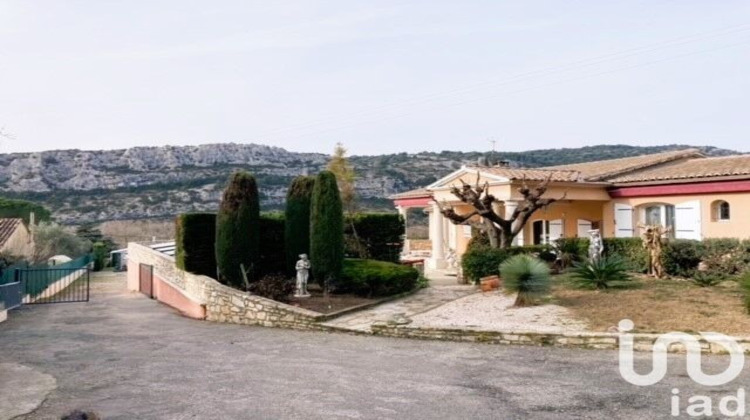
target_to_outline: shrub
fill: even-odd
[[[343,220],[342,205],[335,176],[331,171],[322,171],[316,178],[311,201],[310,246],[310,256],[313,278],[327,291],[329,286],[339,280],[341,275],[343,256]]]
[[[247,172],[239,171],[232,175],[222,197],[217,216],[216,237],[216,258],[218,269],[218,280],[223,283],[238,288],[244,288],[242,268],[250,271],[249,280],[254,281],[254,272],[259,260],[259,208],[257,184],[254,177]]]
[[[741,273],[747,269],[750,256],[746,253],[747,249],[744,247],[742,242],[736,239],[726,238],[717,238],[715,239],[707,239],[703,241],[703,260],[709,271],[714,271],[719,272],[728,276]]]
[[[506,250],[480,246],[474,246],[468,248],[461,258],[461,263],[463,276],[469,281],[474,283],[478,283],[480,278],[493,275],[499,275],[499,265],[508,258],[509,254]]]
[[[750,271],[746,271],[738,280],[738,282],[743,291],[743,302],[746,310],[749,315],[750,313]]]
[[[529,306],[534,304],[538,299],[549,291],[550,277],[549,267],[543,261],[529,255],[516,255],[508,259],[501,264],[499,269],[506,291],[518,294],[514,306]]]
[[[645,273],[648,268],[648,255],[647,251],[643,246],[642,238],[603,238],[604,252],[605,256],[615,256],[621,259],[626,270],[641,273]]]
[[[717,285],[727,279],[727,275],[717,271],[712,270],[708,271],[696,271],[691,278],[694,283],[701,287],[709,287]]]
[[[175,223],[175,232],[176,244],[175,259],[177,267],[188,272],[211,277],[216,277],[216,254],[215,250],[216,232],[216,213],[187,213],[177,216]]]
[[[572,278],[578,283],[585,286],[592,286],[597,289],[607,289],[616,281],[626,281],[632,279],[626,270],[625,265],[620,257],[612,256],[591,260],[581,263],[575,263]]]
[[[345,223],[345,234],[352,239],[346,242],[352,245],[347,247],[347,254],[359,257],[398,263],[402,247],[405,230],[404,218],[397,213],[361,213],[352,217],[351,223]],[[358,247],[353,244],[353,239],[352,225],[356,232],[360,242]],[[367,255],[361,255],[361,248]]]
[[[702,259],[702,251],[700,242],[691,240],[674,240],[665,244],[663,251],[663,256],[662,260],[666,273],[673,276],[691,277],[695,272]]]
[[[418,286],[419,272],[413,267],[382,261],[358,259],[346,259],[343,264],[342,279],[336,291],[352,293],[362,296],[373,297],[388,296],[413,290]]]
[[[285,240],[285,220],[282,214],[262,214],[259,220],[260,228],[260,242],[262,245],[259,253],[258,276],[286,273]],[[303,234],[299,236],[310,236]]]
[[[283,274],[270,274],[262,277],[257,281],[251,284],[248,291],[259,296],[281,302],[289,302],[289,297],[294,291],[296,287],[295,283],[286,278]]]
[[[286,198],[285,217],[284,241],[286,245],[285,253],[286,257],[286,270],[287,274],[292,274],[295,270],[295,266],[300,254],[310,254],[310,214],[312,190],[315,182],[315,178],[310,176],[298,176],[292,182],[289,187]]]
[[[554,241],[554,247],[557,252],[556,259],[560,260],[562,268],[566,268],[578,262],[584,261],[588,254],[589,240],[588,238],[560,238]]]
[[[107,249],[105,244],[101,242],[94,243],[92,248],[93,260],[93,271],[101,271],[105,267],[106,263],[107,254]]]

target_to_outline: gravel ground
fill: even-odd
[[[494,330],[535,331],[549,333],[584,331],[586,327],[585,323],[575,319],[567,309],[559,306],[550,304],[530,307],[518,308],[511,307],[515,300],[515,295],[511,296],[497,291],[470,295],[453,301],[429,311],[413,316],[411,326],[442,328],[463,328],[481,330]]]

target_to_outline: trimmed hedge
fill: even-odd
[[[298,176],[293,180],[288,189],[286,198],[285,215],[286,224],[284,234],[284,241],[286,245],[285,256],[286,254],[286,272],[290,275],[295,272],[295,266],[300,254],[310,254],[310,215],[312,191],[314,187],[315,178],[310,176]]]
[[[617,256],[622,260],[623,264],[628,271],[644,273],[648,270],[648,253],[644,246],[641,238],[603,238],[604,256]]]
[[[410,291],[417,287],[419,272],[413,267],[382,261],[359,259],[346,259],[343,263],[341,281],[337,287],[337,292],[353,293],[360,296],[373,297],[389,296]]]
[[[216,213],[185,213],[177,216],[175,220],[176,236],[176,246],[175,259],[177,267],[191,273],[212,277],[216,277],[216,255],[215,251],[216,229]]]
[[[242,266],[248,273],[248,280],[253,281],[258,278],[257,271],[259,260],[260,237],[259,224],[259,200],[257,184],[254,177],[244,170],[233,173],[223,194],[216,220],[216,258],[218,269],[218,280],[223,283],[242,290],[245,286],[242,270]]]
[[[311,201],[310,244],[310,257],[312,269],[313,279],[325,288],[335,284],[340,280],[344,255],[344,233],[342,204],[335,175],[329,171],[321,171],[316,178]]]
[[[395,213],[362,213],[354,216],[352,221],[360,241],[365,250],[367,255],[361,255],[357,248],[351,245],[346,250],[347,255],[376,260],[398,263],[404,240],[405,226],[403,217]],[[345,223],[345,234],[350,240],[344,241],[349,245],[354,241],[351,223]]]
[[[283,215],[279,214],[267,215],[261,215],[259,220],[260,228],[260,238],[261,244],[258,271],[258,276],[268,276],[278,274],[286,273],[285,242],[285,220]]]

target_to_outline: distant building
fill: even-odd
[[[0,218],[0,254],[11,255],[17,257],[22,257],[27,259],[33,257],[34,245],[31,233],[28,227],[24,224],[22,219],[18,218]]]
[[[586,237],[589,229],[600,229],[604,237],[638,237],[641,233],[640,224],[669,226],[671,238],[699,240],[706,238],[750,238],[750,222],[746,216],[750,210],[750,154],[708,158],[695,148],[649,155],[542,168],[527,169],[504,166],[464,166],[424,188],[391,196],[397,208],[404,215],[409,208],[424,208],[429,212],[430,254],[428,265],[432,268],[442,268],[449,264],[449,256],[461,257],[473,232],[469,225],[453,225],[439,211],[437,202],[452,206],[460,214],[471,213],[472,207],[457,200],[450,190],[463,181],[472,185],[478,182],[488,185],[489,193],[501,201],[498,210],[510,215],[523,202],[517,188],[525,182],[531,187],[548,178],[552,179],[544,197],[565,198],[535,213],[515,240],[515,245],[545,244],[559,238]]]

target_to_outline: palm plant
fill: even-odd
[[[592,286],[597,289],[607,289],[612,285],[611,283],[618,281],[629,281],[631,278],[627,271],[623,260],[617,257],[612,256],[608,257],[590,260],[583,263],[575,264],[573,271],[573,279],[583,286]]]
[[[509,293],[518,293],[514,306],[521,307],[526,306],[530,306],[536,303],[537,299],[544,295],[549,291],[550,281],[550,273],[548,265],[539,259],[529,255],[523,254],[519,254],[508,259],[501,264],[499,268],[504,287]]]

